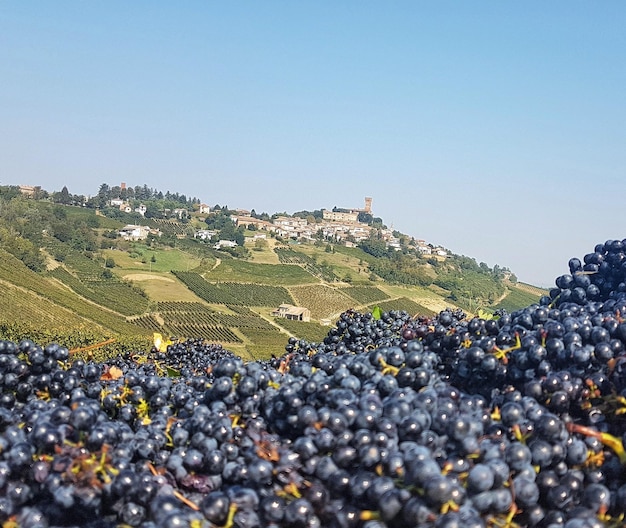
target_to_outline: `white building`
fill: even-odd
[[[127,225],[118,231],[119,235],[126,240],[131,240],[135,241],[140,240],[145,240],[150,232],[150,228],[146,226],[134,225]]]
[[[221,249],[225,247],[229,248],[233,248],[237,246],[237,243],[233,241],[227,240],[220,240],[215,244],[214,244],[213,248],[217,250]]]

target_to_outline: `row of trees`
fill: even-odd
[[[184,208],[191,210],[194,205],[200,204],[200,200],[195,197],[188,197],[184,194],[165,192],[150,188],[146,185],[132,187],[110,186],[103,182],[95,196],[89,197],[78,194],[72,194],[65,185],[61,191],[50,193],[44,190],[39,190],[36,197],[37,200],[48,199],[55,203],[66,205],[84,206],[90,208],[106,209],[112,199],[120,199],[134,206],[140,203],[144,203],[148,209],[145,216],[152,217],[157,217],[164,209]],[[19,193],[18,187],[13,188]]]
[[[157,201],[166,201],[178,206],[191,208],[195,204],[200,204],[200,200],[195,197],[188,197],[184,194],[172,193],[169,191],[164,192],[148,187],[147,185],[131,187],[111,186],[103,182],[100,187],[97,194],[90,201],[97,207],[104,208],[113,199],[119,198],[125,201],[138,201],[142,202]]]

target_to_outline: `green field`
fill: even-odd
[[[241,260],[229,259],[223,261],[213,269],[202,274],[209,282],[234,282],[263,284],[281,286],[286,286],[313,283],[319,281],[300,266],[281,264],[274,265],[270,264],[257,264]]]
[[[113,259],[116,266],[115,270],[131,271],[168,272],[174,270],[180,270],[187,271],[195,268],[202,263],[202,259],[187,252],[179,249],[167,248],[161,248],[153,249],[141,244],[136,244],[129,251],[111,250],[103,250],[104,257]],[[154,256],[155,262],[151,261]]]

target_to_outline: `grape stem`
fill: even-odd
[[[626,465],[626,453],[622,441],[618,438],[608,433],[600,432],[589,427],[572,423],[568,423],[567,426],[568,431],[577,433],[596,438],[604,445],[612,450],[616,454],[623,465]]]

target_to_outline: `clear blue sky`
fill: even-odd
[[[551,287],[556,276],[567,271],[567,259],[590,252],[596,243],[626,236],[623,212],[626,192],[626,5],[623,1],[479,2],[415,1],[130,1],[0,1],[0,184],[37,184],[52,192],[66,186],[73,194],[95,194],[101,183],[142,185],[198,197],[208,203],[273,212],[361,206],[364,196],[372,196],[374,213],[395,229],[490,264],[509,267],[521,280]]]

